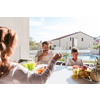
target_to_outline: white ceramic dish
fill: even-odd
[[[95,82],[90,79],[82,78],[83,77],[79,76],[86,81],[90,82],[91,83],[96,84],[100,82]]]

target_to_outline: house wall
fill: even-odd
[[[0,17],[0,26],[3,26],[13,30],[18,34],[18,47],[15,51],[14,55],[12,57],[11,55],[11,60],[16,61],[17,61],[21,58],[28,58],[29,56],[29,18],[27,17]]]
[[[77,39],[77,48],[80,49],[88,49],[90,47],[90,49],[93,49],[93,38],[86,35],[80,32],[80,33],[75,34],[64,38],[60,39],[60,46],[61,47],[64,49],[69,49],[70,45],[72,49],[72,39],[71,40],[70,42],[70,38],[78,38]],[[57,40],[51,42],[54,43],[55,43],[56,46],[56,41],[57,43],[57,46],[59,46],[59,43],[58,45],[59,42],[58,43]],[[83,38],[83,41],[80,40]],[[91,46],[89,46],[89,45],[90,45]]]
[[[90,47],[90,49],[93,49],[93,40],[94,42],[93,38],[81,33],[76,34],[77,38],[78,36],[77,40],[78,42],[77,43],[77,47],[81,49],[86,49]],[[81,41],[81,39],[82,38],[85,40]],[[89,45],[90,45],[90,46],[89,47]]]
[[[72,41],[70,41],[70,37],[67,37],[60,39],[60,46],[64,49],[69,49],[69,48],[71,45]]]
[[[51,41],[52,47],[55,45],[57,46],[55,47],[59,47],[59,40],[53,40],[55,41]]]

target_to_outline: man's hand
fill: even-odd
[[[48,51],[44,51],[46,52],[43,52],[43,56],[44,56],[48,55]]]
[[[53,58],[54,59],[57,61],[61,59],[62,59],[62,54],[61,53],[57,53]]]
[[[38,57],[38,61],[40,61],[44,56],[48,55],[48,51],[44,51],[42,55]]]

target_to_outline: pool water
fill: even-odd
[[[82,59],[82,60],[95,61],[97,56],[99,59],[100,57],[100,55],[80,55],[77,57]],[[66,58],[69,58],[73,56],[70,55]]]

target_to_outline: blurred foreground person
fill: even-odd
[[[54,67],[56,63],[56,61],[61,59],[62,58],[62,54],[59,54],[61,53],[55,55],[48,64],[46,69],[44,70],[42,74],[38,74],[28,70],[29,69],[25,68],[21,65],[17,63],[10,61],[10,56],[14,54],[14,52],[17,47],[18,36],[17,36],[16,32],[5,27],[0,27],[0,84],[41,84],[45,83],[50,76],[54,69]]]

